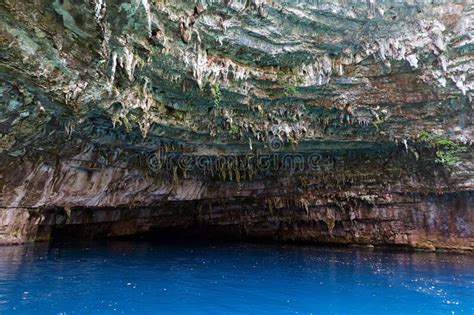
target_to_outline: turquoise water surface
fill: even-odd
[[[470,254],[451,254],[419,253],[351,248],[326,248],[307,246],[252,244],[168,244],[128,241],[116,241],[107,243],[63,246],[41,244],[22,246],[0,247],[0,314],[374,314],[474,314],[474,256]]]

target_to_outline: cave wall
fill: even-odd
[[[418,248],[472,250],[474,242],[474,193],[463,187],[470,187],[469,178],[463,183],[460,176],[438,168],[432,161],[415,163],[403,147],[395,147],[386,152],[378,152],[367,155],[357,154],[322,157],[316,169],[298,168],[280,170],[278,177],[258,174],[251,180],[213,179],[197,170],[174,178],[165,173],[144,175],[143,170],[126,167],[121,168],[101,166],[86,160],[85,156],[67,161],[60,161],[53,165],[45,162],[35,165],[10,159],[9,171],[4,169],[3,205],[0,216],[1,240],[5,245],[28,241],[71,240],[86,240],[125,236],[142,235],[172,238],[191,237],[315,242],[320,243],[374,245],[400,245]]]
[[[319,1],[221,1],[47,0],[22,1],[2,0],[0,10],[0,245],[71,237],[82,239],[142,234],[193,233],[208,236],[376,245],[391,244],[425,248],[474,249],[472,115],[474,83],[473,30],[474,5],[468,1],[431,3],[376,3]]]

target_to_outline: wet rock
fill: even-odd
[[[42,240],[76,234],[82,237],[107,237],[155,232],[164,229],[232,236],[372,245],[393,244],[429,249],[472,249],[474,243],[473,204],[472,108],[473,88],[472,28],[473,6],[469,3],[355,3],[349,6],[333,2],[243,1],[156,1],[138,0],[42,1],[3,1],[0,6],[0,243]]]

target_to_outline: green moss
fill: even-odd
[[[429,141],[429,139],[433,136],[430,133],[425,130],[421,130],[423,131],[420,131],[418,135],[418,139],[422,141]]]
[[[120,126],[124,126],[124,129],[125,127],[127,133],[131,131],[132,130],[132,126],[129,120],[126,116],[120,116],[116,119],[112,121],[114,121],[116,125]]]
[[[220,108],[221,106],[221,94],[220,85],[217,83],[211,85],[211,89],[213,97],[214,105],[215,108]]]
[[[371,123],[373,124],[373,125],[377,131],[378,133],[380,130],[380,125],[385,122],[385,119],[383,118],[379,118]]]
[[[277,83],[283,88],[285,96],[289,96],[294,95],[298,92],[298,85],[300,85],[304,82],[303,78],[296,75],[287,76],[283,76],[279,75],[277,79]]]
[[[240,131],[240,126],[236,125],[231,125],[230,128],[230,133],[233,134],[238,134]]]
[[[429,147],[435,150],[435,154],[436,158],[435,161],[441,164],[449,165],[453,165],[459,162],[459,155],[467,150],[467,146],[454,142],[446,137],[434,135],[431,133],[424,130],[418,134],[418,139],[428,144]]]

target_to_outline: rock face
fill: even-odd
[[[434,4],[416,3],[335,3],[331,1],[230,1],[70,0],[0,1],[0,244],[67,238],[86,239],[140,234],[197,235],[355,244],[400,245],[431,249],[474,249],[474,173],[472,144],[472,99],[474,95],[474,5],[469,1]]]

